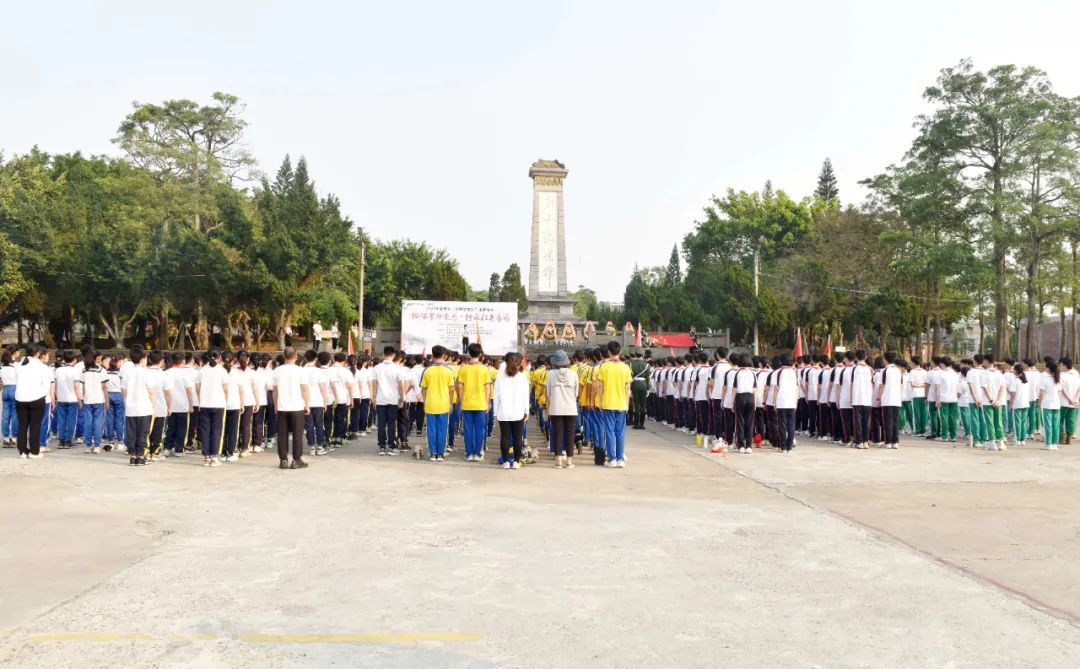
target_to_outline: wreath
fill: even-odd
[[[557,337],[557,332],[556,327],[553,321],[549,321],[544,327],[542,334],[543,340],[554,341]]]
[[[617,336],[618,332],[610,319],[606,324],[605,329],[605,335],[612,337]]]
[[[583,337],[587,340],[596,333],[596,327],[595,323],[591,321],[587,321],[584,327],[583,332]]]
[[[574,325],[570,322],[565,322],[562,332],[561,339],[569,341],[573,341],[576,340],[576,331]]]
[[[529,323],[524,332],[523,336],[525,340],[530,342],[535,341],[539,338],[539,332],[537,327],[535,323]]]

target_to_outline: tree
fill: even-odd
[[[975,70],[970,60],[963,60],[957,66],[943,69],[935,85],[926,89],[923,98],[938,108],[933,113],[917,117],[919,132],[909,155],[925,162],[944,165],[961,180],[987,220],[985,236],[991,249],[990,260],[993,271],[994,322],[998,333],[1008,332],[1007,260],[1012,246],[1012,231],[1008,221],[1017,199],[1009,186],[1023,167],[1031,145],[1036,139],[1035,128],[1045,113],[1052,90],[1045,73],[1032,67],[1020,69],[1013,65],[996,66],[984,73]],[[998,336],[995,351],[999,358],[1009,354],[1009,337]]]
[[[670,288],[679,284],[682,280],[682,274],[677,244],[672,249],[668,264],[664,274],[663,285]]]
[[[500,301],[505,302],[516,302],[518,305],[518,310],[519,316],[524,316],[528,310],[528,298],[522,282],[520,267],[515,263],[510,265],[503,275],[501,283],[500,297]]]
[[[837,181],[831,161],[827,156],[824,161],[818,177],[817,186],[815,190],[815,196],[820,199],[826,201],[837,199],[839,194],[838,190]]]
[[[30,288],[30,283],[23,274],[20,263],[18,247],[10,241],[4,233],[0,231],[0,313],[6,312],[9,304]]]
[[[495,302],[499,301],[501,293],[501,283],[500,276],[497,272],[493,272],[490,276],[489,281],[489,285],[487,293],[487,301],[491,302]]]
[[[649,272],[640,270],[635,263],[632,276],[626,287],[624,294],[624,311],[627,319],[647,327],[659,326],[660,312],[654,287],[649,279]]]

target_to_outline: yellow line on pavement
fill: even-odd
[[[232,635],[203,634],[199,635],[182,635],[174,634],[164,635],[134,632],[57,632],[27,635],[28,641],[35,643],[68,642],[174,641],[236,641],[246,643],[292,644],[401,644],[428,641],[451,642],[481,641],[482,635],[476,632],[447,632],[380,634],[271,634],[255,633]]]

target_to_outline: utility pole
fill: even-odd
[[[753,331],[753,353],[755,356],[759,355],[759,333],[757,312],[758,308],[759,280],[760,250],[760,244],[755,244],[753,260],[753,274],[755,305]]]
[[[360,248],[359,265],[358,308],[357,336],[356,351],[358,353],[362,350],[364,338],[364,295],[365,273],[365,247],[363,231],[360,228],[359,233]]]

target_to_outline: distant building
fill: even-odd
[[[1062,317],[1066,321],[1064,325],[1067,335],[1071,324],[1071,315],[1046,317],[1041,322],[1037,322],[1035,330],[1038,356],[1057,356],[1061,354],[1062,334]],[[1027,347],[1026,331],[1027,327],[1027,319],[1021,319],[1020,326],[1018,350],[1022,352],[1026,351]]]

